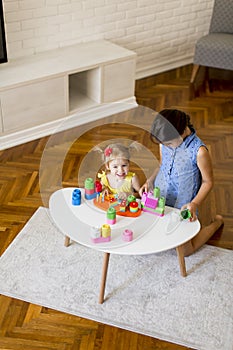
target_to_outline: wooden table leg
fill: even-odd
[[[110,253],[104,253],[103,264],[102,268],[102,272],[100,288],[99,298],[99,302],[101,305],[104,301],[104,297],[106,281],[107,273],[108,269],[108,265],[110,256]]]
[[[183,249],[182,246],[184,245],[179,245],[181,246],[176,247],[177,254],[180,268],[180,272],[183,277],[186,277],[187,275],[185,261]]]
[[[65,247],[68,247],[70,243],[70,237],[69,236],[65,236],[65,240],[64,243]]]

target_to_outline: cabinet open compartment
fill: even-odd
[[[73,112],[80,109],[85,108],[91,107],[101,103],[102,98],[101,83],[101,67],[91,69],[80,72],[73,73],[68,75],[69,93],[69,112]]]

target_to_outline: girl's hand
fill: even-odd
[[[198,207],[196,203],[192,202],[188,203],[183,206],[182,205],[181,211],[185,209],[188,209],[190,211],[191,215],[190,221],[194,221],[197,220],[197,214],[196,216],[197,209]]]
[[[141,188],[140,187],[139,194],[141,198],[143,194],[145,191],[146,193],[153,188],[152,184],[147,180]]]
[[[148,185],[146,182],[139,190],[139,194],[141,198],[144,192],[148,192]]]

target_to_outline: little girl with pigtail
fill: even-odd
[[[117,195],[118,199],[126,199],[130,195],[135,193],[139,191],[140,187],[138,176],[134,173],[129,171],[130,163],[130,149],[135,147],[133,142],[131,146],[127,147],[120,143],[114,143],[110,144],[103,150],[99,149],[102,153],[105,166],[106,170],[98,174],[98,178],[99,178],[103,187],[103,194],[105,195],[112,194]]]

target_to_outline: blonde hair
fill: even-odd
[[[106,142],[104,148],[97,146],[94,147],[94,151],[100,153],[103,161],[103,163],[107,164],[108,162],[117,158],[121,158],[125,159],[129,161],[134,151],[138,151],[137,152],[142,150],[142,146],[136,141],[133,141],[127,146],[119,142],[113,142],[107,145],[106,147]]]
[[[113,144],[109,144],[104,150],[103,153],[103,157],[104,163],[108,163],[108,162],[117,158],[122,158],[128,160],[130,160],[130,149],[122,144],[118,143],[111,143]]]

